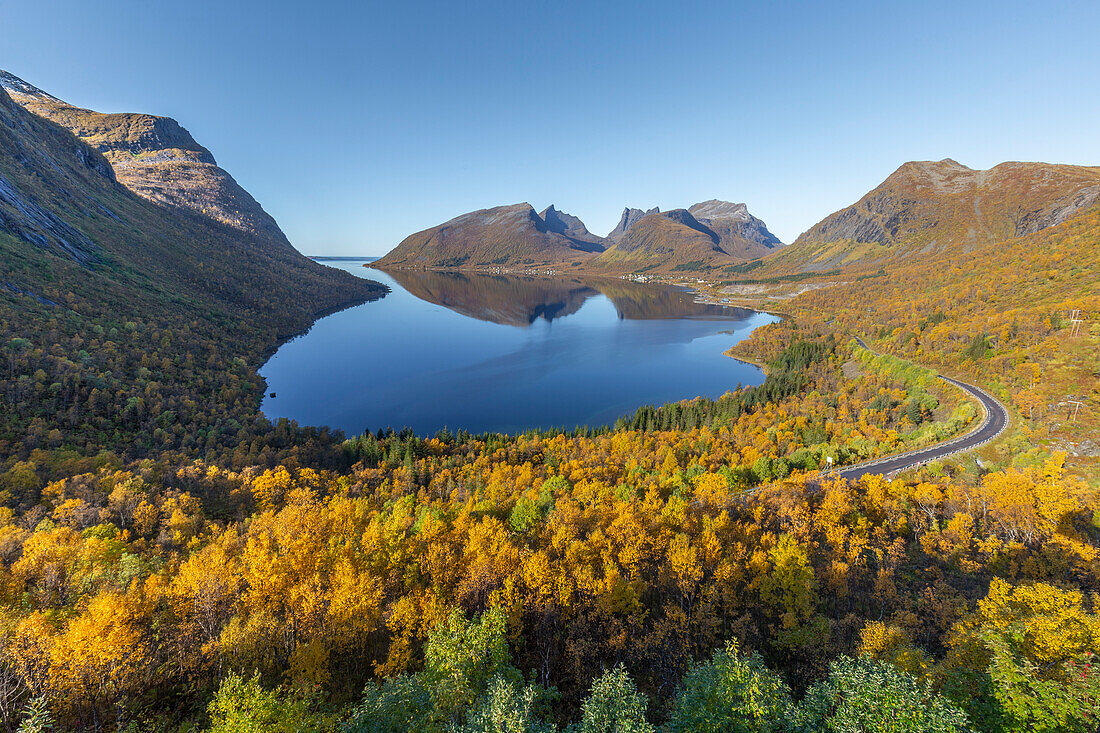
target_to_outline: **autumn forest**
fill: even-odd
[[[907,206],[889,237],[868,240],[825,223],[777,253],[724,269],[693,268],[691,286],[699,299],[755,308],[779,315],[728,353],[763,368],[762,383],[716,397],[645,406],[606,425],[473,435],[458,426],[426,436],[396,425],[357,435],[263,416],[260,367],[279,345],[328,312],[385,297],[384,287],[302,258],[279,234],[206,215],[201,203],[137,189],[111,175],[117,141],[87,140],[70,115],[9,84],[0,94],[0,585],[0,731],[25,731],[566,733],[892,731],[1097,732],[1100,720],[1100,206],[1095,198],[1068,213],[1065,189],[1026,200],[1039,214],[1025,221],[1019,191],[1046,191],[1025,172],[981,199],[983,222],[1017,222],[1012,230],[956,221],[979,209],[966,189],[914,190],[855,205],[847,216],[884,221],[883,205]],[[982,425],[983,407],[940,375],[979,385],[1009,410],[1009,428],[987,445],[897,471],[845,479],[836,470],[957,439]],[[187,141],[159,141],[174,158],[165,180],[213,169]],[[1065,177],[1078,203],[1099,174],[1082,167]],[[683,272],[650,275],[683,285]]]

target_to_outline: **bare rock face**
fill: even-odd
[[[33,178],[45,185],[45,177],[37,173],[46,170],[53,172],[65,184],[35,187],[17,185],[0,171],[0,230],[34,246],[73,260],[87,267],[100,259],[100,249],[90,238],[55,213],[54,201],[61,201],[73,212],[91,211],[113,217],[112,213],[89,198],[73,194],[80,189],[81,178],[86,176],[113,185],[113,174],[104,158],[82,143],[71,138],[58,144],[44,144],[29,121],[30,116],[13,101],[4,87],[0,87],[0,145],[5,153],[17,159],[22,170],[34,172]]]
[[[1081,189],[1053,202],[1047,206],[1031,211],[1019,218],[1016,228],[1016,235],[1022,235],[1029,234],[1062,223],[1075,215],[1092,207],[1100,202],[1100,184]]]
[[[623,212],[619,224],[605,238],[617,243],[626,233],[630,228],[642,218],[651,214],[660,213],[659,207],[655,207],[645,211],[639,209],[626,207]]]
[[[290,244],[275,221],[252,196],[239,185],[228,172],[219,167],[210,151],[197,143],[188,131],[171,118],[137,113],[105,114],[73,106],[0,69],[0,85],[14,101],[29,111],[61,125],[103,155],[110,164],[118,181],[138,195],[155,202],[182,209],[265,239],[278,246],[290,248]]]
[[[781,246],[782,242],[768,230],[764,222],[750,214],[745,203],[734,203],[713,199],[692,205],[688,210],[700,223],[706,226],[718,235],[725,248],[727,244],[733,253],[748,257],[760,257]]]

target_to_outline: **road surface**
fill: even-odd
[[[967,434],[936,445],[843,468],[837,470],[836,475],[853,480],[867,474],[888,474],[942,458],[983,445],[1000,435],[1008,426],[1008,414],[1004,406],[995,398],[983,389],[941,375],[939,378],[965,391],[981,404],[985,413],[985,418],[979,427]],[[864,348],[876,354],[857,336],[856,341]]]

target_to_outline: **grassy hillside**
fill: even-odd
[[[670,217],[664,212],[645,216],[630,227],[620,240],[590,263],[593,269],[627,272],[672,271],[698,270],[709,266],[715,260],[729,258],[718,245],[717,236],[687,215],[694,227]]]

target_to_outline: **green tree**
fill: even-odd
[[[1044,670],[1019,652],[1019,635],[1011,628],[1003,633],[988,631],[981,636],[992,653],[988,673],[992,682],[991,691],[1005,718],[1005,729],[1014,733],[1095,733],[1100,722],[1100,673],[1096,666],[1098,660],[1094,654],[1088,654],[1081,663],[1069,662],[1058,665],[1061,674],[1054,676],[1051,670]]]
[[[793,717],[796,729],[804,731],[834,731],[838,733],[962,733],[968,729],[967,715],[931,690],[930,686],[888,664],[867,657],[851,658],[842,656],[831,662],[829,678],[811,687]]]
[[[513,530],[520,533],[524,533],[536,525],[542,518],[542,513],[541,509],[537,503],[526,497],[521,497],[517,502],[510,515],[509,519],[509,523]]]
[[[486,691],[491,680],[498,675],[513,681],[520,679],[519,672],[512,667],[506,635],[506,617],[501,609],[493,608],[473,620],[468,620],[460,610],[454,610],[447,619],[430,633],[425,653],[424,681],[431,693],[434,704],[443,716],[456,720],[466,713]]]
[[[430,691],[425,685],[421,675],[400,675],[393,678],[368,684],[359,705],[352,710],[342,729],[345,733],[406,733],[410,731],[422,731],[426,733],[442,730],[442,726],[434,719],[435,708]]]
[[[246,680],[231,672],[223,681],[208,707],[211,723],[208,733],[298,733],[325,730],[320,717],[311,712],[309,701],[277,690],[267,690],[260,684],[258,674]]]
[[[431,632],[426,646],[424,670],[414,675],[404,675],[367,685],[360,703],[351,714],[344,726],[346,733],[403,733],[407,731],[433,732],[452,730],[482,701],[492,682],[517,685],[522,677],[511,664],[506,635],[506,621],[503,611],[495,608],[470,621],[458,608]]]
[[[499,675],[491,681],[488,691],[478,707],[471,712],[465,725],[458,733],[553,733],[557,727],[539,720],[535,709],[539,690],[534,685],[522,686]]]
[[[767,733],[783,730],[784,720],[791,705],[789,689],[780,676],[768,668],[757,655],[741,657],[736,641],[731,640],[708,661],[695,667],[685,676],[682,689],[676,699],[669,722],[663,729],[669,733]]]
[[[24,711],[22,721],[16,733],[44,733],[54,730],[55,722],[48,709],[44,698],[39,697],[31,699]]]
[[[639,693],[624,667],[620,664],[600,677],[593,683],[589,695],[582,705],[582,717],[579,725],[573,729],[573,733],[653,733],[655,729],[646,719],[647,700],[643,694]]]

